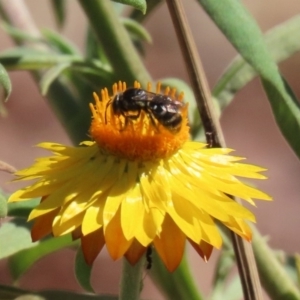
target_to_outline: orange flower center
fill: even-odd
[[[94,92],[95,105],[90,104],[93,118],[90,129],[90,134],[97,143],[100,148],[115,156],[132,160],[145,161],[165,158],[170,156],[180,149],[184,143],[189,137],[189,130],[187,116],[187,104],[182,103],[183,92],[177,98],[175,97],[176,89],[166,88],[164,96],[168,97],[175,101],[178,105],[178,110],[174,109],[158,118],[152,113],[151,109],[147,105],[153,100],[135,98],[130,100],[129,105],[135,104],[134,108],[126,106],[126,104],[118,102],[119,107],[115,102],[117,96],[127,91],[125,82],[120,82],[113,85],[113,96],[110,98],[106,88],[101,91],[101,100]],[[151,87],[149,83],[146,91],[154,95],[160,95],[160,84],[157,84],[156,94],[151,93]],[[135,89],[140,89],[140,84],[135,81],[134,86]],[[176,122],[176,131],[169,125]],[[164,102],[159,102],[158,105],[164,106]],[[168,107],[157,107],[160,109],[168,109]]]

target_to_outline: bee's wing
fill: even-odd
[[[144,100],[148,101],[152,101],[154,97],[155,97],[159,94],[152,93],[154,92],[145,91],[146,99]]]

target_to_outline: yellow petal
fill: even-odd
[[[177,268],[181,261],[184,252],[185,244],[185,240],[186,240],[185,236],[182,232],[168,215],[166,215],[163,225],[163,229],[161,233],[160,237],[156,237],[153,244],[158,254],[164,263],[167,269],[172,272]]]
[[[109,195],[106,200],[103,213],[103,218],[104,232],[105,230],[106,226],[115,215],[119,208],[119,207],[126,196],[128,191],[129,190],[134,186],[135,182],[131,176],[127,176],[123,175],[123,176],[119,178],[117,182],[113,185],[110,191]]]
[[[59,210],[60,209],[57,209],[35,220],[31,230],[31,235],[33,243],[34,242],[38,240],[43,238],[52,232],[52,227],[53,221],[55,217]]]
[[[224,223],[224,225],[228,227],[228,228],[242,237],[247,240],[250,241],[252,240],[252,232],[249,226],[250,225],[247,225],[245,221],[241,220],[242,219],[231,218],[230,222]]]
[[[197,208],[187,201],[184,200],[176,195],[172,196],[173,201],[168,203],[166,210],[178,227],[182,230],[185,235],[196,242],[200,242],[201,238],[201,230],[198,220],[200,212]]]
[[[76,215],[76,216],[68,221],[61,224],[60,222],[61,216],[58,214],[55,218],[53,222],[53,227],[52,231],[54,236],[61,236],[70,233],[76,229],[77,228],[81,226],[83,217],[83,214]]]
[[[171,182],[171,188],[174,194],[176,194],[183,199],[185,199],[193,204],[200,209],[205,209],[206,212],[216,218],[222,221],[228,221],[228,212],[224,211],[218,205],[216,199],[220,198],[218,195],[210,194],[205,191],[201,189],[195,190],[185,182],[184,184],[179,180],[175,176]]]
[[[81,241],[82,249],[87,264],[91,265],[94,261],[105,244],[105,241],[102,228],[87,235],[81,237]]]
[[[190,243],[197,252],[204,260],[206,262],[208,261],[210,257],[213,250],[213,246],[211,244],[207,243],[206,242],[202,240],[199,244],[197,244],[194,242],[190,240],[189,241]]]
[[[132,243],[133,239],[131,240],[127,240],[124,235],[121,226],[120,213],[120,209],[119,209],[112,220],[108,224],[104,233],[107,249],[109,253],[113,260],[116,260],[122,257],[129,248]]]
[[[85,212],[86,208],[86,203],[77,203],[77,201],[73,201],[66,205],[64,206],[60,213],[61,214],[60,223],[68,222],[68,221],[73,218],[77,215],[82,214]]]
[[[167,171],[163,166],[159,165],[157,168],[153,169],[153,170],[149,176],[149,181],[156,196],[150,199],[154,202],[159,201],[163,201],[167,202],[171,200],[172,194],[171,195],[170,179],[170,175]]]
[[[203,242],[206,242],[210,244],[218,249],[221,247],[222,243],[222,238],[218,229],[212,218],[207,214],[204,211],[199,219],[199,222],[202,229],[202,236]]]
[[[88,207],[85,213],[82,224],[82,233],[84,236],[89,234],[101,228],[103,224],[102,211],[103,213],[103,207],[100,207],[100,205],[97,206],[95,205]]]
[[[152,243],[153,239],[157,236],[159,236],[161,231],[163,220],[164,220],[165,212],[162,212],[157,209],[153,208],[155,209],[150,209],[150,211],[148,212],[144,211],[143,220],[142,226],[136,228],[135,237],[140,244],[145,247]]]
[[[133,265],[134,265],[138,262],[141,257],[146,251],[147,248],[142,246],[138,241],[134,240],[133,241],[130,247],[126,253],[125,254],[126,259]]]
[[[128,240],[132,239],[135,235],[137,228],[142,225],[142,218],[144,214],[144,206],[139,184],[136,184],[133,189],[126,193],[126,197],[123,199],[121,207],[121,225],[125,238]]]
[[[165,210],[165,206],[164,202],[170,201],[171,197],[170,192],[171,191],[165,192],[163,186],[159,185],[159,180],[155,180],[151,177],[147,175],[143,174],[140,174],[139,177],[141,188],[145,202],[145,210],[149,212],[149,208],[150,202],[152,202],[151,206],[153,205],[159,209],[159,210],[163,211]],[[163,197],[162,194],[166,194]]]

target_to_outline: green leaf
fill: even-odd
[[[230,272],[235,264],[234,254],[232,250],[223,250],[219,258],[217,263],[213,280],[213,290],[211,296],[208,298],[215,300],[219,300],[223,299],[223,295],[225,288],[227,284],[227,279],[230,273]]]
[[[297,254],[292,255],[288,254],[281,250],[276,250],[278,251],[274,251],[274,255],[275,254],[277,259],[284,267],[286,271],[289,276],[293,281],[295,283],[299,286],[299,278],[300,280],[299,274],[300,276],[299,269],[299,254],[295,253]]]
[[[299,287],[300,281],[300,256],[297,252],[297,255],[296,253],[294,257],[295,259],[295,267],[297,276],[297,280],[296,281]]]
[[[43,42],[41,38],[28,33],[27,31],[19,29],[7,23],[2,22],[1,24],[1,28],[11,37],[17,42],[15,43],[34,42]]]
[[[0,101],[6,102],[11,93],[12,89],[11,82],[8,74],[3,66],[3,65],[0,64]]]
[[[7,216],[8,208],[7,202],[7,198],[0,192],[0,221],[1,223],[1,219]]]
[[[244,295],[243,292],[241,284],[240,277],[239,276],[235,276],[229,283],[227,287],[220,296],[219,300],[237,300],[242,299]],[[217,300],[217,298],[212,298],[213,300]]]
[[[0,241],[5,241],[5,243],[1,243],[0,254],[0,259],[2,259],[12,255],[24,249],[33,247],[38,244],[32,242],[30,233],[29,228],[30,225],[27,223],[25,219],[15,218],[9,222],[3,223],[0,228]],[[5,245],[5,247],[2,246]]]
[[[236,93],[255,77],[259,74],[255,71],[239,54],[230,64],[213,89],[213,96],[217,98],[223,110],[233,99]],[[295,37],[300,31],[300,15],[293,18],[273,28],[266,33],[264,37],[265,42],[270,53],[274,60],[278,63],[283,61],[291,56],[300,50],[300,39],[296,39]]]
[[[147,5],[146,0],[114,0],[112,1],[117,2],[123,4],[129,5],[135,8],[136,9],[140,10],[143,14],[145,14],[147,9]]]
[[[33,199],[24,201],[8,203],[8,216],[11,217],[20,217],[27,218],[29,214],[40,202],[40,198],[37,198]]]
[[[145,51],[143,42],[152,43],[152,39],[151,36],[147,30],[141,24],[134,20],[129,18],[122,18],[121,21],[124,27],[127,31],[136,49],[140,54],[141,56],[145,56]]]
[[[40,87],[41,93],[44,97],[47,94],[50,86],[58,77],[62,72],[71,66],[71,63],[61,63],[63,64],[58,64],[55,66],[46,71],[41,78],[40,83]]]
[[[296,96],[294,92],[291,87],[283,76],[282,75],[282,79],[283,81],[287,92],[290,96],[295,105],[300,109],[300,104],[299,100]]]
[[[146,42],[151,43],[152,41],[151,35],[149,33],[141,24],[131,19],[127,18],[123,18],[122,21],[122,23],[129,33],[131,37],[133,40],[146,41]]]
[[[38,70],[48,68],[53,68],[43,76],[41,84],[42,84],[42,91],[46,92],[50,86],[60,73],[69,67],[74,71],[83,73],[89,75],[93,85],[95,82],[98,89],[100,81],[112,82],[112,70],[110,66],[95,59],[93,60],[85,60],[79,56],[75,55],[46,54],[38,51],[34,52],[27,48],[19,47],[7,52],[0,54],[0,61],[13,71],[14,69],[21,70]],[[61,99],[59,99],[60,103]]]
[[[96,36],[94,32],[91,28],[92,27],[88,27],[87,30],[86,34],[85,51],[86,56],[89,60],[89,58],[95,59],[99,59],[102,63],[107,64],[109,63],[107,57]]]
[[[18,280],[36,261],[45,256],[51,253],[60,249],[68,247],[74,245],[79,242],[73,241],[70,235],[66,235],[61,237],[50,238],[39,242],[38,244],[34,242],[34,246],[29,249],[24,250],[20,251],[9,258],[9,264],[12,276],[14,280]]]
[[[99,91],[103,88],[107,87],[109,88],[114,80],[113,75],[107,74],[102,73],[104,72],[97,71],[97,69],[94,69],[86,67],[87,68],[81,68],[77,70],[76,76],[81,78],[81,82],[86,85],[88,85],[92,87],[93,91]],[[88,98],[92,100],[92,93],[89,93]]]
[[[207,299],[214,300],[236,300],[243,299],[243,292],[241,284],[240,277],[237,275],[235,275],[234,278],[222,286],[222,288],[218,289],[214,288],[212,295]]]
[[[55,47],[60,53],[74,55],[80,55],[80,52],[74,44],[65,38],[65,37],[54,31],[49,29],[43,29],[42,32],[43,35],[50,46]]]
[[[267,243],[266,238],[260,235],[255,227],[250,225],[253,234],[252,245],[254,253],[261,282],[270,299],[275,299],[300,300],[300,293],[298,288],[288,275],[286,271],[278,260],[274,253]]]
[[[11,82],[8,74],[2,64],[0,62],[0,115],[4,116],[6,115],[6,111],[4,107],[3,103],[7,101],[11,93],[12,89]]]
[[[41,291],[37,292],[21,289],[15,287],[0,285],[0,299],[3,300],[61,300],[118,300],[118,296],[106,295],[89,295],[76,293],[68,291],[46,290]]]
[[[83,253],[81,247],[80,246],[77,251],[75,263],[75,271],[76,279],[83,289],[89,292],[94,293],[94,291],[90,281],[91,281],[92,266],[86,264]]]
[[[140,23],[142,23],[157,7],[161,4],[165,2],[161,0],[147,0],[147,14],[145,14],[138,10],[134,10],[130,13],[129,17],[134,20]]]
[[[7,69],[12,70],[37,70],[54,66],[58,64],[65,63],[72,63],[81,62],[84,60],[80,56],[74,55],[63,55],[51,53],[46,53],[41,51],[35,50],[25,47],[18,47],[11,49],[1,53],[0,56],[0,61]]]
[[[217,264],[213,281],[213,285],[216,286],[221,284],[225,285],[225,281],[231,270],[235,264],[234,254],[232,250],[228,250],[226,251],[222,251],[222,252],[218,260]]]
[[[246,10],[241,1],[231,0],[214,1],[206,0],[198,0],[202,6],[213,20],[243,57],[259,74],[265,91],[267,95],[272,108],[275,119],[281,131],[296,154],[300,157],[300,139],[296,138],[299,134],[300,130],[300,113],[298,108],[289,95],[282,80],[276,64],[275,63],[268,52],[264,42],[263,37],[255,21],[252,17]]]
[[[66,16],[66,1],[64,0],[51,0],[51,3],[53,8],[56,21],[59,27],[62,27],[64,24]]]

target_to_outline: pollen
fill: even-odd
[[[163,123],[152,115],[150,111],[145,109],[142,102],[135,99],[129,99],[137,102],[135,111],[126,110],[126,111],[119,110],[116,112],[113,105],[117,95],[122,95],[127,89],[125,82],[119,82],[114,84],[112,88],[113,92],[111,97],[106,88],[101,90],[100,98],[95,92],[94,95],[95,104],[90,104],[93,118],[90,129],[90,134],[96,142],[101,150],[121,158],[125,158],[130,160],[145,161],[167,158],[177,152],[189,138],[189,129],[187,115],[187,104],[182,105],[177,113],[181,115],[181,123],[178,131],[174,132],[170,131]],[[166,88],[163,94],[161,91],[161,84],[158,82],[155,93],[167,96],[173,100],[183,102],[183,93],[176,95],[176,89]],[[142,87],[137,80],[134,84],[134,88],[139,89]],[[151,84],[147,84],[147,92],[152,92]],[[143,99],[143,101],[152,101],[148,100]]]

